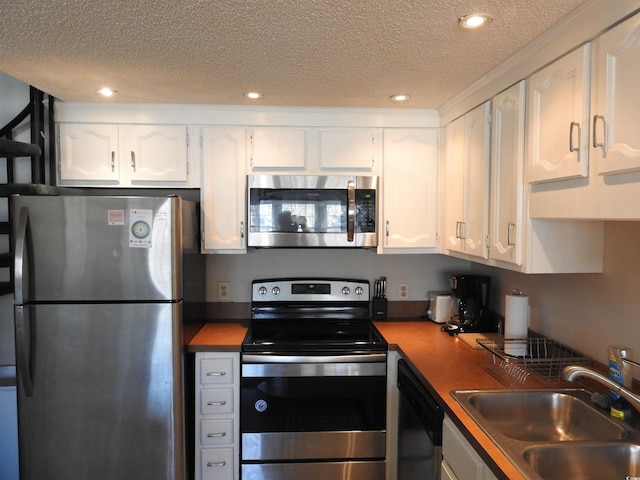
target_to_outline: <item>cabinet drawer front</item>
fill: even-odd
[[[203,389],[201,392],[201,414],[226,414],[234,412],[233,403],[233,388],[219,388],[217,389]]]
[[[211,359],[201,359],[201,365],[200,382],[203,384],[229,384],[233,383],[234,378],[233,363],[233,359],[229,358],[213,358]]]
[[[233,419],[223,419],[219,420],[201,420],[200,426],[201,428],[201,445],[220,445],[233,444],[234,440]]]
[[[201,449],[201,470],[202,474],[201,478],[204,480],[233,480],[234,476],[234,465],[233,461],[234,457],[232,448],[213,448],[209,449]]]

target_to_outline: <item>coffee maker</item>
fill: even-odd
[[[442,328],[450,334],[469,332],[492,332],[497,330],[497,323],[493,317],[489,309],[490,289],[491,277],[487,276],[467,274],[455,274],[449,276],[449,284],[456,298],[458,318],[450,321]]]

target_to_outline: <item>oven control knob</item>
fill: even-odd
[[[274,295],[278,295],[280,292],[280,288],[278,286],[274,286],[272,289],[272,294]]]
[[[356,286],[355,293],[358,295],[362,295],[364,293],[364,289],[362,287],[358,286],[357,288]]]
[[[350,290],[349,287],[345,286],[342,288],[342,292],[344,295],[348,295],[350,294]]]
[[[265,295],[267,292],[267,288],[265,286],[261,286],[258,291],[259,294],[261,295]]]
[[[255,410],[261,413],[267,410],[268,405],[265,399],[259,399],[254,403]]]

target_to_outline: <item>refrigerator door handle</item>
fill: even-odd
[[[15,322],[16,350],[16,363],[19,377],[26,396],[29,397],[33,396],[33,383],[31,373],[30,356],[30,329],[29,310],[25,311],[25,307],[21,305],[17,305],[14,310]]]
[[[27,265],[28,241],[29,209],[23,206],[19,210],[16,234],[16,240],[14,256],[14,267],[15,301],[16,305],[14,310],[16,345],[16,361],[18,373],[25,393],[29,397],[33,395],[33,386],[30,361],[31,355],[30,349],[31,343],[29,310],[25,311],[24,303],[27,285],[27,281],[25,269]]]
[[[29,211],[27,207],[21,207],[19,213],[16,234],[16,238],[14,258],[14,264],[15,304],[20,305],[24,304],[25,288],[25,263],[27,251],[29,215]]]

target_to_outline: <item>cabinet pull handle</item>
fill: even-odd
[[[244,225],[244,221],[241,221],[240,224],[240,237],[243,238],[244,238],[245,234]]]
[[[456,223],[456,238],[459,239],[464,239],[465,237],[465,231],[464,227],[466,222],[458,221]]]
[[[512,233],[515,228],[516,224],[509,222],[507,226],[507,245],[510,246],[515,246],[515,244],[512,240]]]
[[[226,375],[226,372],[224,371],[220,371],[222,372],[208,372],[207,371],[206,376],[222,376]]]
[[[136,172],[136,168],[135,153],[134,151],[131,151],[131,165],[133,172]]]
[[[222,467],[226,466],[226,462],[224,461],[220,461],[222,462],[207,462],[207,467]]]
[[[390,224],[388,220],[387,219],[385,226],[385,233],[386,237],[389,237],[390,235]]]
[[[222,406],[226,405],[227,401],[208,401],[207,404],[209,406]]]
[[[576,152],[580,150],[579,145],[580,145],[580,141],[581,133],[580,124],[577,122],[572,121],[570,124],[569,145],[569,151],[572,152]],[[574,146],[573,138],[573,134],[575,126],[578,130],[578,147]]]
[[[226,432],[220,432],[216,433],[208,433],[207,436],[209,438],[215,438],[224,437],[226,436]]]
[[[111,168],[112,172],[115,172],[115,151],[112,151],[111,154]]]
[[[602,147],[604,152],[605,148],[604,141],[606,137],[605,131],[606,125],[605,119],[603,115],[599,115],[595,114],[593,118],[593,124],[592,129],[593,127],[592,135],[593,147],[595,148]],[[598,119],[602,121],[603,129],[603,141],[598,143],[597,138],[597,123]]]

